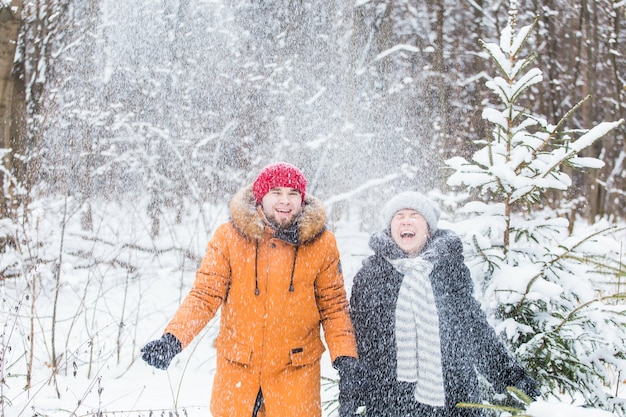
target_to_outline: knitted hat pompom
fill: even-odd
[[[434,233],[437,229],[437,226],[441,211],[434,202],[419,192],[411,191],[407,191],[398,194],[389,200],[384,206],[381,213],[381,220],[383,228],[389,228],[393,217],[399,210],[406,209],[411,209],[420,213],[424,218],[428,225],[430,233]]]

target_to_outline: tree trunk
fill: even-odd
[[[21,12],[23,4],[22,0],[15,0],[9,5],[0,6],[0,111],[1,123],[0,130],[2,138],[1,148],[12,149],[11,139],[12,123],[14,116],[12,113],[13,107],[14,84],[13,69],[16,49],[19,31],[21,24]],[[13,188],[5,174],[0,174],[0,183],[4,195],[7,189],[9,194],[0,199],[0,217],[5,217],[9,214]],[[9,172],[13,172],[13,159],[10,152],[5,155],[2,162]]]
[[[436,83],[439,96],[437,102],[438,102],[440,122],[440,143],[443,143],[444,149],[450,149],[448,123],[448,113],[450,106],[448,100],[448,92],[447,79],[448,69],[446,64],[444,27],[445,21],[445,7],[444,1],[440,0],[436,2],[435,13],[435,25],[436,39],[435,43],[436,47],[433,64],[434,70],[438,75]],[[437,147],[433,147],[434,152]]]

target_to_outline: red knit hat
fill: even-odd
[[[282,162],[267,165],[262,169],[252,186],[252,191],[258,205],[262,199],[272,188],[279,187],[286,187],[295,189],[301,192],[302,201],[304,201],[306,190],[306,179],[303,173],[296,167],[288,163]]]

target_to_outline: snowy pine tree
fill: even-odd
[[[466,217],[454,226],[465,237],[467,262],[480,289],[479,296],[494,319],[496,327],[510,342],[517,356],[539,381],[545,397],[567,394],[574,400],[584,399],[585,403],[625,415],[626,399],[618,395],[617,388],[626,375],[626,308],[623,301],[625,292],[618,286],[626,273],[622,261],[622,244],[617,236],[624,231],[605,219],[584,225],[573,216],[575,201],[562,201],[556,209],[544,207],[548,194],[567,191],[573,184],[563,167],[585,170],[603,167],[601,160],[577,155],[623,122],[602,123],[588,130],[567,130],[567,119],[580,105],[575,106],[555,126],[533,113],[523,103],[530,95],[532,86],[542,80],[542,71],[532,66],[534,54],[521,59],[522,49],[533,30],[535,23],[515,31],[515,2],[511,2],[509,26],[502,33],[499,44],[482,43],[489,58],[495,61],[498,74],[486,83],[499,103],[484,108],[483,117],[492,126],[490,138],[475,141],[478,148],[470,161],[457,157],[445,161],[455,172],[448,178],[448,185],[467,191],[476,200],[466,202],[455,212]]]

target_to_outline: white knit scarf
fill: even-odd
[[[442,369],[439,327],[439,321],[433,292],[429,276],[434,265],[420,257],[412,258],[388,259],[395,269],[404,276],[400,289],[395,314],[396,319],[395,323],[397,350],[397,377],[399,381],[416,382],[414,396],[417,401],[432,406],[445,406],[445,393]]]

